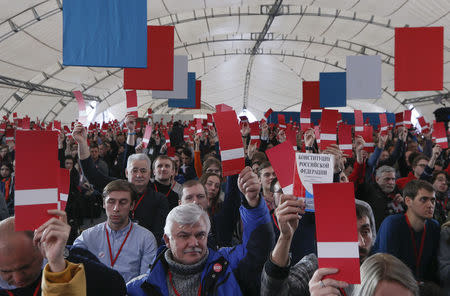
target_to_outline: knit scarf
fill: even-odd
[[[197,263],[190,265],[181,264],[174,261],[172,252],[169,248],[164,255],[166,260],[169,266],[169,270],[172,275],[172,283],[168,275],[167,278],[167,285],[170,296],[176,296],[174,287],[179,294],[179,295],[188,296],[197,296],[198,294],[199,287],[201,283],[201,276],[207,260],[209,252],[208,249],[204,258]]]

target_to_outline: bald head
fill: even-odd
[[[28,231],[14,232],[14,217],[10,217],[0,222],[0,277],[10,285],[18,287],[25,287],[31,284],[37,279],[41,272],[43,257],[38,248],[33,245],[33,233]]]

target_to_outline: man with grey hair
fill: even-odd
[[[404,212],[404,205],[402,196],[400,191],[397,187],[395,181],[395,169],[392,167],[384,165],[376,170],[375,181],[373,184],[365,183],[359,186],[356,196],[360,199],[367,202],[371,207],[374,213],[376,224],[376,229],[378,230],[382,222],[387,216]]]
[[[129,182],[135,185],[138,195],[136,203],[130,213],[131,219],[135,222],[151,231],[155,237],[158,244],[160,244],[163,234],[164,221],[168,212],[168,201],[164,195],[155,191],[150,181],[151,173],[151,165],[150,160],[145,154],[133,154],[128,157],[125,174]],[[87,142],[87,133],[85,128],[81,123],[76,123],[73,130],[73,138],[77,141],[79,157],[82,169],[89,182],[93,184],[95,188],[101,192],[106,185],[116,179],[104,175],[96,169],[89,152],[89,148]],[[134,145],[135,129],[135,118],[129,114],[125,120],[128,130],[127,145]]]
[[[229,248],[222,248],[216,251],[207,247],[208,235],[210,228],[210,222],[207,213],[198,205],[194,203],[184,204],[174,208],[169,214],[166,221],[164,239],[167,248],[160,250],[150,271],[138,278],[128,283],[127,288],[128,296],[155,295],[259,295],[260,277],[263,265],[268,256],[272,246],[274,236],[269,213],[266,204],[259,194],[260,184],[250,167],[245,167],[239,175],[238,184],[239,189],[244,195],[240,209],[244,231],[242,244]]]

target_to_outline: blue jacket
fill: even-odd
[[[222,248],[217,251],[209,249],[209,255],[201,277],[202,295],[259,295],[261,272],[264,264],[267,259],[272,247],[274,236],[269,213],[264,201],[261,198],[259,204],[256,208],[250,209],[244,200],[240,210],[241,216],[244,226],[243,243],[234,247],[226,248]],[[160,251],[151,270],[145,276],[128,283],[127,287],[128,295],[132,296],[155,295],[169,295],[166,277],[168,269],[168,265],[165,259],[164,254],[165,250]],[[219,271],[213,269],[218,264],[223,268]]]

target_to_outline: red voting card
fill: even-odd
[[[421,27],[415,28],[406,27],[402,28],[395,28],[395,91],[420,91],[443,90],[443,70],[444,56],[443,52],[444,44],[444,27]]]
[[[278,124],[280,129],[286,129],[286,127],[285,116],[282,114],[278,114]]]
[[[15,131],[13,128],[6,128],[5,135],[5,139],[7,144],[14,141]]]
[[[364,124],[362,111],[360,110],[354,110],[355,122],[355,137],[359,136],[360,135],[362,136]]]
[[[330,144],[336,144],[337,136],[337,124],[339,113],[337,110],[326,109],[322,109],[322,114],[320,126],[320,148],[323,152]]]
[[[382,135],[387,135],[388,129],[387,117],[385,113],[380,113],[379,116],[380,124],[379,128],[381,136]]]
[[[30,130],[30,118],[28,117],[24,117],[26,118],[23,118],[22,122],[22,126],[23,130]]]
[[[283,142],[270,149],[266,150],[266,154],[274,170],[282,188],[284,194],[293,194],[294,166],[285,164],[295,163],[295,152],[291,144],[287,141]]]
[[[331,183],[329,184],[313,184],[316,227],[318,258],[319,268],[338,268],[339,272],[328,277],[352,284],[360,284],[360,268],[355,200],[354,191],[354,187],[352,183]],[[335,194],[339,192],[338,196]]]
[[[411,115],[412,111],[410,110],[404,110],[403,117],[403,122],[404,126],[408,129],[411,128],[412,125],[411,120]]]
[[[311,109],[307,106],[302,105],[300,113],[300,125],[301,131],[305,132],[306,131],[310,128],[311,128],[311,118],[310,120],[311,114]]]
[[[165,141],[167,148],[171,147],[170,137],[167,130],[164,130],[163,133],[165,140]]]
[[[250,128],[250,143],[251,145],[256,144],[258,148],[260,145],[261,140],[260,139],[260,135],[259,122],[256,121],[249,124]]]
[[[308,106],[310,110],[313,109],[321,109],[320,106],[320,81],[303,81],[302,83],[303,93],[302,108],[304,104],[305,105]]]
[[[58,180],[58,200],[59,204],[58,208],[64,211],[67,203],[70,190],[70,170],[63,168],[57,168],[59,169]]]
[[[233,109],[232,107],[225,104],[219,104],[215,106],[216,110],[216,112],[221,112],[232,111]]]
[[[202,133],[202,128],[203,130],[202,124],[202,120],[200,118],[196,118],[195,120],[196,124],[196,133],[197,135],[201,135]]]
[[[395,123],[396,127],[404,126],[403,125],[403,112],[398,112],[400,113],[395,113]]]
[[[365,150],[370,153],[373,152],[374,152],[374,148],[375,146],[373,138],[373,127],[371,126],[366,126],[368,125],[364,126],[363,135],[362,135],[364,139],[365,142],[364,149]]]
[[[15,213],[15,231],[34,230],[52,217],[47,212],[48,209],[57,209],[58,205],[58,186],[59,164],[57,157],[58,149],[57,141],[58,133],[55,131],[16,131],[16,154]]]
[[[437,122],[433,124],[433,130],[432,137],[435,138],[435,143],[441,146],[441,148],[445,149],[448,148],[448,142],[447,135],[444,122]]]
[[[288,123],[288,127],[285,131],[287,143],[288,141],[296,152],[297,149],[297,133],[295,129],[291,125],[290,127]]]
[[[61,123],[60,121],[54,120],[53,125],[53,129],[59,131],[61,131],[62,130]]]
[[[263,120],[264,119],[266,121],[267,121],[269,117],[273,112],[274,111],[270,108],[265,112]]]
[[[207,114],[207,123],[208,127],[212,127],[213,125],[213,119],[212,114]]]
[[[138,117],[137,104],[137,95],[136,90],[132,90],[130,91],[126,91],[126,97],[127,109],[127,113],[132,115],[137,118]]]
[[[430,130],[430,128],[429,123],[426,122],[424,117],[422,116],[418,118],[418,121],[421,127],[421,132],[425,134],[429,132]]]
[[[213,114],[219,140],[220,151],[222,164],[223,176],[228,176],[240,173],[240,172],[245,166],[245,158],[243,144],[236,113],[233,109],[232,111],[220,112]]]
[[[145,131],[144,136],[142,142],[144,148],[147,148],[149,142],[151,137],[152,132],[152,128],[151,125],[147,125]]]
[[[79,91],[74,91],[73,93],[77,101],[78,106],[79,116],[78,121],[84,126],[86,126],[88,122],[87,121],[87,114],[85,102],[82,93]]]
[[[147,26],[147,68],[124,68],[124,89],[155,90],[173,90],[173,81],[174,77],[173,73],[174,59],[174,26]]]
[[[341,124],[339,127],[338,133],[339,147],[342,152],[350,157],[352,156],[352,127],[349,125],[345,124]]]

